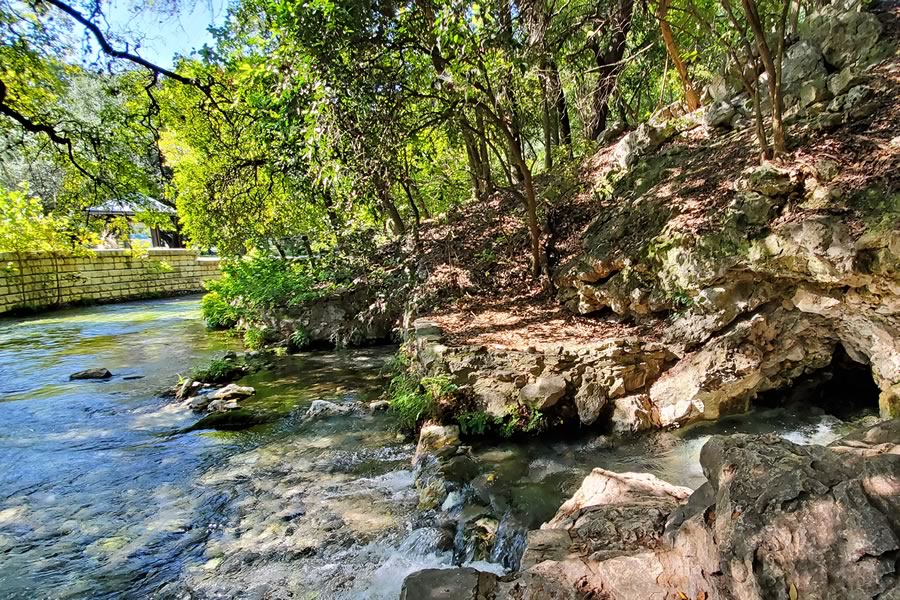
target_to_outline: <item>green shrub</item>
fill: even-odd
[[[488,416],[484,411],[466,411],[456,415],[456,420],[460,428],[461,433],[465,435],[483,435],[486,431],[488,426],[489,420]]]
[[[240,318],[240,313],[237,308],[232,305],[227,301],[216,291],[212,291],[203,296],[201,303],[201,312],[204,320],[207,326],[212,329],[226,329],[234,327],[238,322]]]
[[[447,375],[439,375],[422,378],[419,383],[424,388],[425,392],[435,400],[437,400],[454,392],[458,389],[456,385],[452,383]]]
[[[289,340],[292,347],[297,350],[301,350],[308,346],[310,342],[310,337],[308,331],[302,327],[297,327],[291,334]]]
[[[263,348],[270,338],[270,334],[268,330],[262,328],[251,326],[244,333],[243,340],[246,347],[252,350],[258,350]]]
[[[391,410],[396,414],[400,427],[406,430],[415,430],[420,423],[433,415],[435,407],[435,401],[432,395],[424,391],[415,376],[405,373],[401,373],[392,378],[388,391]]]
[[[207,383],[225,383],[239,378],[247,372],[243,365],[232,360],[228,360],[224,358],[218,358],[212,360],[206,368],[199,368],[192,370],[190,377],[195,380]]]
[[[495,425],[498,429],[501,436],[505,438],[510,438],[520,433],[535,433],[542,430],[546,427],[547,422],[543,414],[538,410],[533,410],[524,405],[516,404],[506,406],[506,414],[495,419]]]

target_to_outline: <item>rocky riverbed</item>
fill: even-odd
[[[0,585],[8,598],[103,598],[318,598],[395,600],[408,573],[464,565],[505,577],[523,566],[527,536],[551,518],[596,466],[614,472],[647,472],[675,484],[696,488],[705,480],[697,457],[708,436],[719,433],[770,433],[802,443],[830,443],[853,425],[804,406],[774,408],[677,431],[621,438],[585,431],[578,435],[517,441],[464,439],[446,446],[451,469],[439,464],[437,473],[411,440],[399,435],[393,415],[365,408],[382,395],[386,383],[382,368],[396,348],[303,354],[272,359],[270,367],[245,375],[235,383],[255,389],[240,405],[265,418],[234,430],[192,429],[202,415],[160,393],[180,370],[184,376],[233,350],[234,340],[204,330],[194,299],[103,306],[0,322],[0,415],[5,425],[0,441],[0,456],[6,466],[0,475]],[[107,379],[69,381],[70,373],[101,364],[113,374]],[[309,412],[321,406],[352,407],[345,411]]]
[[[606,598],[610,600],[656,599],[779,600],[840,598],[877,599],[894,598],[900,591],[898,503],[900,499],[900,420],[890,420],[855,432],[827,446],[800,445],[773,434],[714,436],[703,445],[699,462],[706,480],[696,490],[674,485],[651,474],[594,469],[571,498],[541,528],[528,531],[521,571],[501,578],[474,569],[424,570],[407,578],[401,598],[427,597],[458,600]]]

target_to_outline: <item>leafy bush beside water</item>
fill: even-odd
[[[215,358],[204,368],[196,368],[191,372],[190,377],[196,381],[201,381],[207,383],[224,383],[232,381],[240,377],[245,374],[246,368],[242,364],[226,358]]]
[[[217,280],[206,282],[207,292],[201,303],[202,316],[210,328],[233,328],[243,319],[252,324],[258,321],[262,313],[275,307],[286,307],[295,306],[324,296],[331,292],[339,285],[350,280],[352,276],[352,267],[340,259],[332,257],[321,258],[314,262],[258,256],[251,256],[246,258],[222,261],[223,277]],[[264,336],[248,332],[251,344],[264,341]]]

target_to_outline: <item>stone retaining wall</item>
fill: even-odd
[[[199,257],[196,251],[181,249],[151,249],[145,256],[133,256],[130,250],[96,250],[84,256],[72,256],[50,253],[0,253],[0,314],[22,309],[41,309],[81,303],[98,303],[146,297],[173,296],[203,290],[203,282],[220,276],[219,259],[215,257]]]

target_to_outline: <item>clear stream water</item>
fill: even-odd
[[[239,345],[233,338],[204,330],[197,297],[66,310],[31,318],[0,319],[0,598],[189,598],[396,599],[405,574],[421,568],[450,565],[460,554],[441,541],[439,516],[418,512],[410,462],[414,445],[398,436],[390,415],[359,415],[306,422],[301,418],[311,400],[368,401],[381,395],[385,382],[380,372],[394,348],[334,353],[313,353],[283,358],[272,369],[246,377],[242,382],[258,389],[252,402],[279,415],[273,422],[237,432],[185,431],[198,417],[159,396],[181,374]],[[696,486],[704,481],[698,465],[699,449],[711,433],[775,432],[800,443],[828,443],[847,429],[840,420],[808,409],[774,409],[672,433],[658,433],[611,446],[606,438],[587,434],[577,439],[474,445],[473,452],[492,483],[486,502],[506,514],[498,534],[505,544],[485,560],[521,552],[521,535],[503,536],[505,526],[534,527],[549,518],[593,467],[651,472],[676,484]],[[110,381],[68,381],[70,373],[89,367],[106,367],[116,375]],[[502,569],[481,561],[482,568]]]

